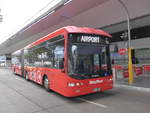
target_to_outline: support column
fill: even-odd
[[[12,59],[11,54],[5,54],[6,58],[6,67],[11,67],[11,57]]]

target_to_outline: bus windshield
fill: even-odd
[[[69,70],[69,75],[75,78],[80,79],[90,78],[101,77],[111,75],[110,57],[109,50],[109,45],[107,44],[102,43],[104,44],[85,43],[74,43],[74,42],[70,44],[69,57],[69,67],[68,72]],[[81,37],[80,34],[79,37]]]

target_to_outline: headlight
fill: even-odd
[[[78,83],[80,82],[75,83],[71,82],[72,83],[68,83],[69,88],[70,87],[81,86],[85,85],[82,83]]]
[[[76,83],[76,86],[80,86],[80,83]]]
[[[75,83],[68,83],[69,88],[70,87],[74,87],[75,85]]]
[[[114,79],[111,78],[108,80],[112,81]]]

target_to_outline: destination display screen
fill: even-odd
[[[80,36],[82,37],[78,37],[78,41],[80,42],[84,42],[83,43],[85,42],[92,43],[100,43],[100,38],[95,36]]]
[[[97,44],[106,44],[107,42],[106,38],[107,39],[106,37],[99,36],[101,35],[86,34],[79,34],[75,33],[73,34],[69,34],[69,40],[73,43],[82,43]]]

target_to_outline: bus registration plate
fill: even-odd
[[[100,88],[93,88],[93,91],[96,92],[100,91]]]

